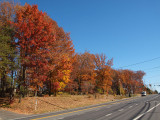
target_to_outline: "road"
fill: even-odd
[[[69,110],[51,113],[44,114],[32,116],[25,118],[20,118],[15,120],[19,120],[62,120],[160,120],[160,95],[156,94],[154,95],[150,95],[143,97],[134,98],[130,99],[121,100],[114,102],[107,103],[80,108]]]

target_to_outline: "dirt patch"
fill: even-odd
[[[29,97],[23,98],[21,103],[18,103],[18,99],[15,99],[15,101],[10,107],[12,108],[3,108],[6,110],[18,113],[25,114],[35,114],[49,112],[64,110],[78,107],[82,107],[85,106],[90,105],[107,102],[117,100],[115,99],[120,99],[124,98],[123,96],[119,96],[107,95],[109,96],[103,95],[97,95],[96,98],[92,95],[69,95],[65,96],[61,95],[63,96],[51,97],[36,97],[38,98],[33,97]],[[37,99],[37,106],[35,111],[36,101]]]

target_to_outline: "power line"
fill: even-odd
[[[156,57],[158,58],[155,58],[148,60],[136,63],[124,66],[120,67],[121,69],[127,67],[133,66],[141,64],[152,61],[159,59],[160,59],[160,57]]]
[[[155,69],[160,68],[160,66],[157,66],[155,67],[147,69],[144,69],[144,71],[152,70]]]
[[[149,79],[147,78],[151,79],[149,78],[155,78],[160,77],[160,75],[156,75],[147,77],[145,78]]]

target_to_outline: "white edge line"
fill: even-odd
[[[117,110],[119,111],[123,111],[125,109],[119,109],[121,110]]]
[[[64,119],[64,117],[60,118],[58,118],[59,120]]]
[[[104,116],[109,116],[113,114],[111,113]]]
[[[132,120],[138,120],[140,117],[154,109],[156,107],[160,105],[160,103],[158,104],[147,111],[148,112],[143,113]]]

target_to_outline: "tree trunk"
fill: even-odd
[[[6,85],[6,82],[5,71],[2,75],[2,80],[1,78],[2,83],[2,87],[1,96],[4,97],[5,97],[5,91],[6,93],[5,89]]]
[[[49,82],[49,96],[51,96],[52,84],[51,79]]]
[[[11,77],[12,77],[10,89],[10,101],[9,99],[10,103],[11,104],[12,104],[14,100],[14,95],[13,91],[14,93],[13,80],[13,70],[12,73]]]
[[[57,91],[55,89],[54,91],[54,95],[56,98],[57,94]]]
[[[20,91],[19,98],[19,102],[17,103],[21,103],[22,93]]]
[[[82,91],[81,84],[81,80],[78,80],[78,92],[80,95]]]

